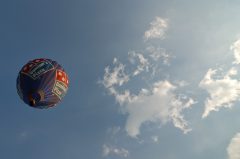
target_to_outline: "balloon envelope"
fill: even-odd
[[[43,58],[39,59],[35,59],[30,61],[26,64],[23,66],[18,75],[17,80],[17,90],[18,94],[23,101],[30,106],[36,108],[40,108],[40,109],[52,107],[62,100],[66,93],[68,89],[69,81],[68,76],[62,67],[57,62],[50,59],[46,59]]]

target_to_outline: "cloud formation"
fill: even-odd
[[[149,56],[150,56],[152,60],[157,61],[162,60],[163,64],[168,65],[170,65],[170,60],[172,57],[171,55],[166,52],[166,50],[160,47],[156,47],[152,45],[151,45],[147,47],[146,50],[149,54]]]
[[[138,95],[133,96],[133,98],[126,104],[125,109],[129,115],[126,124],[125,128],[129,136],[136,137],[140,132],[140,128],[143,123],[150,122],[159,122],[165,124],[168,122],[173,122],[174,126],[180,129],[185,133],[192,130],[188,128],[188,122],[184,118],[182,114],[183,110],[190,107],[195,102],[191,99],[183,99],[175,94],[174,91],[177,87],[172,84],[168,81],[159,81],[154,83],[151,90],[143,89],[141,91]]]
[[[145,58],[143,54],[139,53],[134,52],[136,51],[132,51],[128,53],[129,57],[129,62],[130,60],[131,64],[135,65],[135,64],[137,65],[135,70],[132,75],[135,76],[139,74],[143,71],[144,71],[144,70],[148,72],[149,70],[149,64],[150,66],[148,59]]]
[[[232,138],[230,143],[227,149],[228,155],[229,156],[228,159],[240,159],[240,150],[239,152],[240,148],[240,133],[237,134]]]
[[[103,85],[107,88],[110,88],[115,85],[121,86],[121,85],[129,80],[128,74],[127,76],[124,71],[125,67],[123,64],[118,62],[116,58],[114,58],[113,63],[113,64],[118,65],[112,69],[114,70],[111,70],[109,67],[109,66],[105,68],[105,72],[103,81]]]
[[[137,137],[140,133],[140,129],[143,123],[149,122],[165,124],[168,122],[172,122],[174,126],[180,129],[185,133],[191,130],[188,126],[188,122],[184,118],[182,111],[192,106],[195,102],[194,100],[183,95],[178,95],[175,91],[180,87],[185,86],[180,84],[178,85],[173,85],[169,80],[158,81],[152,84],[150,89],[142,88],[140,92],[137,95],[130,92],[130,90],[126,89],[122,91],[119,91],[117,86],[120,86],[124,83],[131,79],[129,77],[135,76],[135,70],[129,75],[126,74],[124,70],[124,65],[120,63],[116,63],[116,60],[113,60],[116,66],[112,69],[109,68],[109,65],[105,71],[102,83],[111,95],[115,97],[116,101],[120,104],[122,109],[124,113],[128,114],[127,123],[126,121],[125,129],[129,136],[133,137]]]
[[[166,50],[160,47],[156,47],[148,43],[144,51],[130,51],[128,54],[128,59],[129,63],[123,64],[116,58],[114,58],[112,66],[106,66],[104,75],[103,76],[103,80],[99,82],[108,90],[109,94],[115,97],[116,101],[120,104],[122,112],[128,115],[125,126],[125,130],[130,137],[136,138],[140,133],[141,126],[146,123],[152,122],[150,123],[165,124],[171,122],[175,127],[181,129],[185,134],[191,130],[188,125],[188,122],[184,118],[183,111],[186,109],[191,107],[195,102],[193,99],[186,96],[181,93],[176,93],[180,87],[183,87],[182,82],[174,84],[168,80],[159,80],[148,82],[148,87],[144,89],[144,86],[138,86],[139,92],[133,93],[134,88],[130,86],[126,87],[126,84],[133,79],[137,81],[144,79],[147,81],[148,77],[156,76],[161,66],[165,65],[169,66],[171,57],[166,51]],[[160,38],[163,39],[168,25],[167,20],[159,17],[156,17],[154,21],[150,23],[150,29],[146,31],[144,35],[146,39]]]
[[[222,107],[230,108],[236,100],[238,100],[240,96],[240,81],[231,77],[237,74],[237,70],[235,68],[231,68],[224,77],[219,79],[216,79],[212,76],[216,75],[217,71],[218,70],[209,69],[202,81],[200,82],[199,86],[204,89],[208,92],[210,97],[207,98],[205,102],[205,110],[202,116],[204,118],[208,116],[211,111],[217,111]]]
[[[230,48],[232,51],[233,49],[235,60],[233,63],[236,64],[240,64],[240,40],[238,40],[235,42],[234,43]]]
[[[217,69],[212,69],[210,68],[207,72],[204,77],[199,84],[199,87],[206,90],[210,96],[206,99],[205,104],[205,108],[204,112],[202,116],[204,118],[208,116],[211,111],[217,111],[221,108],[223,107],[228,108],[232,107],[234,103],[235,102],[239,99],[240,95],[240,82],[237,78],[236,80],[236,76],[238,73],[236,67],[233,66],[224,74],[221,70]],[[235,61],[232,63],[236,64],[240,64],[240,40],[237,40],[231,47],[231,48],[234,52]]]
[[[123,148],[118,148],[114,146],[110,145],[103,144],[105,145],[103,145],[103,149],[102,153],[104,157],[107,157],[111,155],[111,156],[114,155],[126,158],[127,157],[129,156],[129,151]]]
[[[160,17],[156,17],[150,24],[150,28],[146,31],[145,31],[144,35],[144,39],[146,40],[159,38],[160,39],[164,39],[165,37],[165,33],[168,27],[168,20],[164,19]]]

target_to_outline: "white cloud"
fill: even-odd
[[[145,50],[145,52],[140,53],[142,52],[130,51],[128,54],[128,59],[131,65],[130,67],[133,67],[133,69],[131,73],[128,75],[133,77],[138,75],[142,73],[148,73],[152,75],[150,76],[154,76],[161,71],[160,67],[161,65],[165,65],[169,66],[170,64],[170,60],[172,57],[171,55],[167,53],[165,49],[159,48],[157,46],[157,48],[151,45],[152,46],[148,46]]]
[[[199,86],[204,89],[209,93],[210,97],[206,99],[205,104],[205,110],[202,116],[203,118],[208,116],[211,111],[217,111],[222,107],[228,107],[226,108],[232,107],[233,103],[240,98],[240,81],[237,80],[232,77],[237,74],[237,70],[233,67],[221,78],[217,79],[213,77],[217,72],[217,70],[209,69],[202,81],[200,82]]]
[[[228,155],[229,157],[227,158],[232,159],[240,159],[240,133],[237,134],[232,138],[230,143],[227,149]]]
[[[150,27],[146,32],[145,30],[144,37],[145,40],[158,38],[163,39],[165,38],[165,33],[168,27],[168,20],[164,19],[160,17],[156,17],[155,20],[150,23]]]
[[[191,130],[188,125],[188,122],[185,120],[182,112],[186,109],[192,106],[195,102],[194,100],[185,96],[176,94],[178,87],[183,87],[185,82],[179,82],[179,84],[173,85],[169,80],[160,80],[156,82],[148,82],[148,89],[144,89],[143,86],[139,86],[141,90],[140,92],[134,94],[129,90],[132,86],[124,87],[122,85],[128,83],[131,79],[137,80],[141,79],[147,80],[147,78],[152,79],[160,69],[159,64],[170,65],[169,59],[172,57],[168,54],[167,54],[165,49],[148,44],[143,53],[132,51],[128,53],[129,64],[122,64],[115,58],[113,61],[113,70],[108,65],[105,69],[105,73],[102,81],[101,82],[111,95],[115,97],[116,101],[120,104],[121,112],[127,114],[127,120],[125,125],[125,129],[129,136],[135,138],[140,134],[140,129],[143,124],[150,122],[160,124],[173,123],[173,125],[181,130],[185,133],[189,132]],[[157,38],[163,39],[168,26],[168,20],[157,17],[150,25],[150,29],[144,33],[145,40]],[[136,78],[137,75],[143,78]],[[126,70],[129,74],[125,73]]]
[[[111,70],[109,66],[105,68],[105,72],[103,81],[101,81],[102,83],[106,88],[110,88],[116,85],[119,86],[120,86],[124,83],[125,83],[129,80],[129,76],[124,72],[125,66],[121,63],[118,62],[116,58],[114,58],[113,62],[116,66]]]
[[[188,126],[188,122],[184,118],[182,114],[183,110],[190,107],[195,102],[191,98],[187,98],[183,99],[183,98],[177,96],[173,91],[177,88],[168,81],[160,81],[153,84],[153,88],[149,91],[150,90],[142,90],[139,94],[134,96],[132,94],[132,98],[125,106],[125,112],[128,113],[128,116],[125,128],[129,136],[133,137],[137,137],[140,133],[140,129],[141,125],[147,122],[158,122],[164,124],[168,122],[173,122],[174,126],[180,129],[185,133],[191,130]]]
[[[205,110],[202,116],[204,118],[208,116],[211,111],[217,111],[221,108],[223,107],[228,108],[232,107],[234,103],[235,102],[239,99],[240,95],[240,81],[233,77],[238,74],[238,73],[236,68],[232,66],[232,67],[225,75],[221,72],[221,77],[216,77],[217,73],[223,70],[219,69],[220,70],[214,69],[209,69],[202,81],[200,82],[199,86],[204,89],[209,93],[210,97],[206,99],[205,104]],[[230,49],[233,50],[235,59],[232,64],[240,64],[240,40],[236,40],[231,46]]]
[[[129,60],[131,63],[132,64],[137,64],[137,67],[132,74],[134,76],[138,75],[139,74],[144,71],[147,71],[148,73],[149,69],[149,64],[150,66],[148,59],[143,56],[145,55],[138,53],[134,52],[136,51],[132,51],[128,53],[129,55]]]
[[[119,93],[116,89],[117,88],[112,87],[108,89],[109,93],[114,96],[117,102],[121,105],[132,100],[130,99],[132,98],[129,90],[125,90],[123,93]]]
[[[167,53],[165,49],[159,47],[155,47],[151,45],[147,47],[146,50],[149,54],[149,56],[150,56],[152,60],[157,61],[162,60],[163,62],[163,64],[168,65],[170,65],[170,60],[172,57],[171,55]]]
[[[103,149],[102,153],[104,157],[106,157],[112,155],[116,155],[121,157],[125,157],[125,158],[129,156],[129,151],[123,148],[118,148],[114,146],[110,145],[103,144],[105,145],[103,145]]]
[[[103,84],[112,96],[114,96],[116,100],[121,106],[122,112],[128,114],[127,121],[125,127],[125,129],[129,136],[136,138],[140,133],[140,129],[143,123],[151,122],[165,124],[168,122],[172,122],[174,126],[180,129],[185,133],[191,130],[188,126],[188,122],[183,118],[182,111],[190,107],[194,104],[194,100],[185,96],[180,96],[175,93],[175,91],[179,85],[177,87],[168,81],[160,81],[156,82],[152,85],[150,90],[146,89],[141,89],[138,95],[133,94],[128,90],[119,91],[114,85],[120,85],[118,81],[124,81],[123,83],[128,80],[118,80],[121,79],[127,79],[123,69],[118,68],[123,68],[123,64],[119,66],[115,67],[111,73],[105,69],[105,73],[104,77]]]
[[[237,42],[233,42],[235,43],[229,48],[234,51],[234,55],[235,59],[234,63],[236,64],[240,64],[240,40],[235,41]]]

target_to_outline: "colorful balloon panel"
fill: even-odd
[[[23,66],[18,75],[17,80],[17,90],[18,94],[23,101],[30,106],[36,108],[47,108],[55,106],[57,103],[61,101],[67,92],[69,83],[68,75],[67,74],[64,70],[61,65],[60,65],[55,61],[48,59],[40,58],[42,59],[35,59],[30,61],[26,64]]]

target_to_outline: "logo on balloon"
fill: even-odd
[[[49,61],[41,59],[37,59],[34,61],[32,61],[25,65],[22,71],[22,73],[27,75],[31,77],[31,78],[35,80],[36,79],[40,76],[49,71],[54,69],[54,67]]]
[[[68,81],[69,83],[67,75],[64,71],[61,70],[57,70],[56,73],[56,81],[53,88],[53,93],[59,97],[61,100],[65,95],[66,94],[68,87]]]

